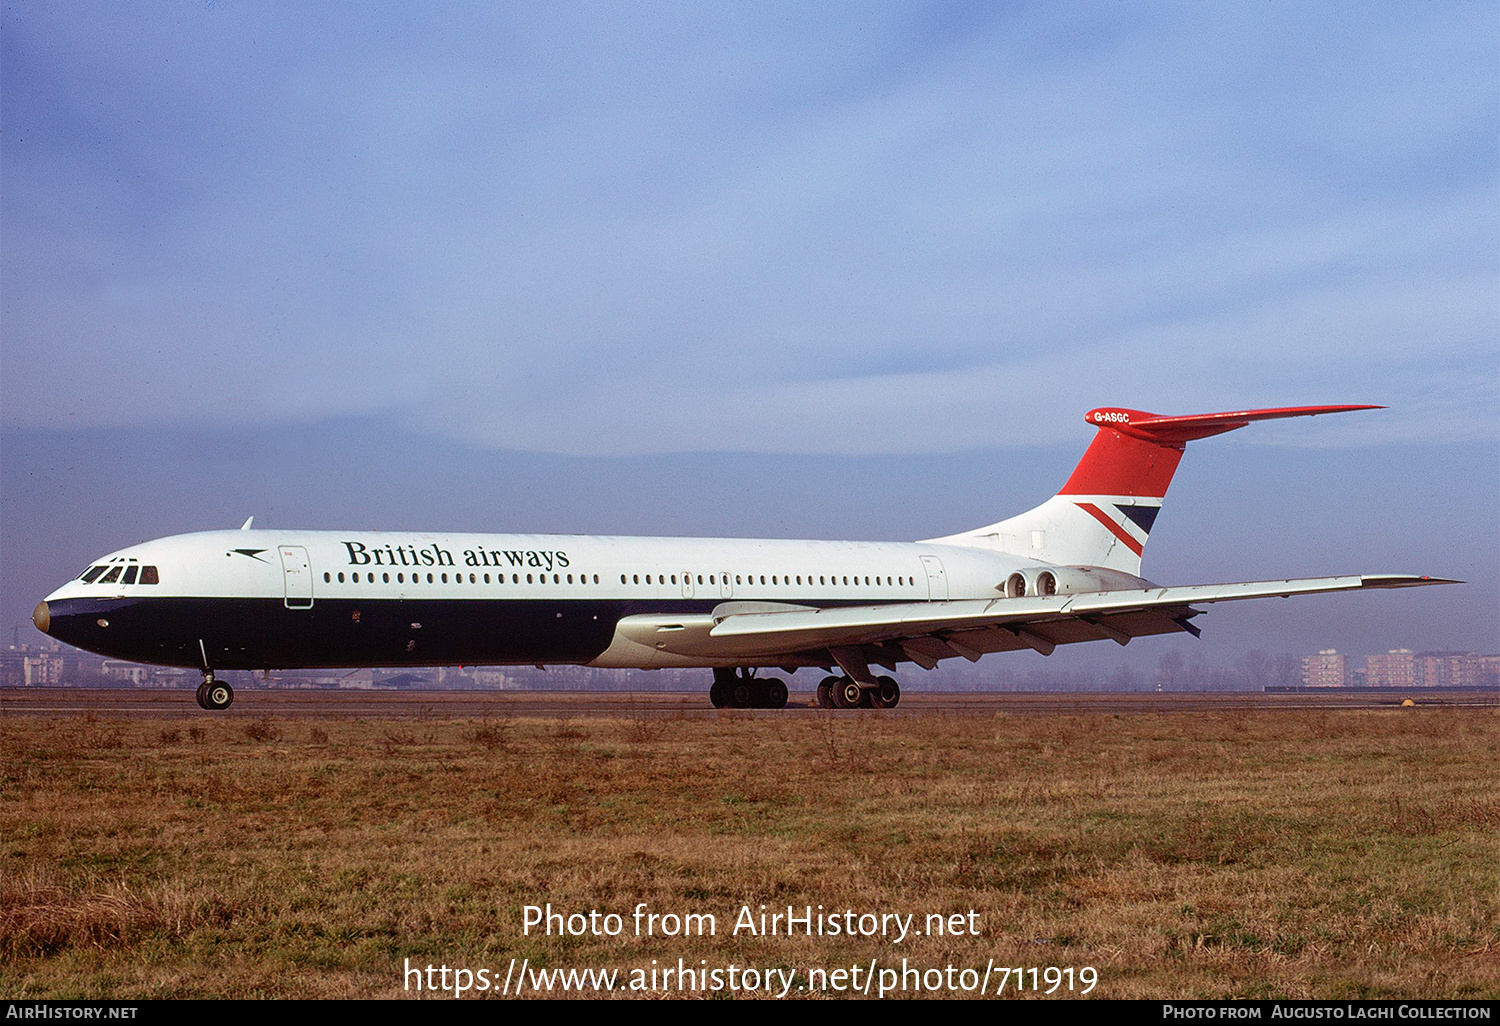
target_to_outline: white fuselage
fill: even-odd
[[[685,652],[641,645],[617,630],[624,620],[655,614],[707,617],[724,604],[743,610],[756,603],[813,608],[996,598],[1019,572],[1033,593],[1046,570],[1064,591],[1081,572],[1001,553],[947,544],[733,539],[240,530],[182,535],[141,543],[95,561],[89,571],[48,596],[53,635],[105,654],[173,665],[251,668],[338,665],[420,665],[560,662],[633,667],[743,665],[748,659],[776,666],[828,660],[793,653]],[[126,582],[112,567],[153,566],[155,583]],[[1100,583],[1085,571],[1078,590],[1098,590]],[[211,606],[216,612],[211,622],[189,614]]]

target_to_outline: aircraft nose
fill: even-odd
[[[35,608],[32,615],[32,621],[37,628],[44,633],[50,633],[50,612],[47,602],[41,601]]]

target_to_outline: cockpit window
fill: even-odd
[[[135,565],[131,565],[126,568],[121,583],[126,585],[130,585],[135,583],[139,567]]]
[[[105,567],[101,565],[89,567],[81,576],[80,579],[83,583],[91,583],[104,571]]]
[[[118,565],[109,569],[108,573],[104,577],[100,579],[99,584],[112,583],[118,580],[124,567]]]
[[[155,585],[159,583],[158,568],[153,565],[146,565],[141,568],[141,571],[139,583],[143,585]]]

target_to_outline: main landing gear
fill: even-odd
[[[774,709],[783,708],[787,703],[788,691],[786,683],[776,677],[761,678],[755,677],[752,670],[736,670],[717,667],[714,671],[714,682],[710,690],[711,703],[717,708],[755,708]]]
[[[894,708],[899,704],[901,692],[898,683],[890,676],[877,677],[877,687],[867,687],[847,676],[828,676],[821,681],[817,690],[817,705],[823,708]]]
[[[216,679],[212,670],[205,670],[203,683],[198,687],[196,695],[197,703],[205,710],[218,711],[226,709],[232,704],[234,693],[231,685]]]

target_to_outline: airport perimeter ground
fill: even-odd
[[[1494,998],[1500,995],[1500,709],[1478,705],[1354,708],[1238,707],[1206,701],[1185,711],[1032,705],[1011,694],[962,708],[902,706],[925,714],[713,712],[697,702],[640,697],[601,711],[564,705],[532,712],[497,700],[460,711],[438,698],[393,712],[291,709],[242,693],[230,715],[201,713],[186,694],[134,706],[98,692],[57,711],[30,708],[12,691],[0,698],[0,997],[428,997],[461,969],[513,994],[520,966],[564,996],[553,970],[617,970],[615,995],[750,996],[790,980],[787,996],[847,996],[903,977],[887,996],[973,996],[981,973],[992,996],[1002,967],[1021,968],[1024,998],[1058,978],[1057,996],[1081,991],[1085,967],[1098,972],[1093,997]],[[526,907],[547,905],[586,926],[581,937],[525,933]],[[785,910],[811,907],[825,935],[786,934]],[[882,925],[886,936],[827,936],[835,912],[843,929]],[[713,936],[661,936],[675,927],[714,920]],[[776,936],[760,935],[761,906],[784,915]],[[640,936],[642,904],[654,934]]]

